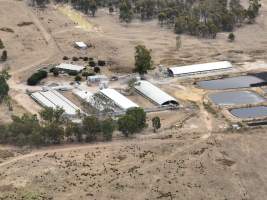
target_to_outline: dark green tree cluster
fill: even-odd
[[[4,70],[0,72],[0,103],[3,103],[1,102],[5,99],[4,98],[8,96],[9,88],[7,81],[10,77],[10,76],[6,70]]]
[[[126,114],[118,119],[118,130],[122,132],[126,137],[135,133],[137,133],[144,129],[147,126],[146,121],[146,114],[142,108],[132,108],[127,110]]]
[[[152,69],[153,62],[152,59],[151,54],[151,50],[147,49],[146,47],[142,45],[139,45],[135,47],[135,67],[134,71],[137,72],[142,75],[147,73],[148,70]]]
[[[5,144],[9,144],[21,146],[40,146],[57,144],[69,142],[92,142],[101,140],[108,141],[112,140],[113,134],[117,127],[127,138],[131,134],[140,132],[144,128],[146,127],[146,113],[140,108],[135,108],[129,109],[125,115],[121,117],[116,121],[109,117],[100,120],[98,117],[88,116],[83,117],[82,123],[74,123],[63,116],[64,110],[60,108],[55,109],[51,108],[46,108],[40,112],[40,119],[38,119],[36,115],[25,114],[21,117],[17,116],[13,116],[10,124],[0,126],[0,143]]]
[[[47,71],[41,70],[37,72],[31,75],[32,76],[28,78],[27,83],[29,85],[33,86],[38,84],[42,79],[46,78],[48,74]]]

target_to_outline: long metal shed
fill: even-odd
[[[50,91],[40,92],[36,92],[31,94],[32,98],[34,99],[40,104],[45,107],[55,108],[58,107],[62,108],[65,112],[65,114],[72,116],[76,115],[77,111],[80,110],[77,106],[70,101],[58,92],[54,90],[48,90]]]
[[[160,105],[167,105],[172,104],[177,105],[179,104],[177,100],[151,83],[147,81],[141,80],[135,84],[135,89],[140,93],[148,98],[154,102]]]
[[[199,64],[184,66],[176,66],[169,68],[168,69],[169,75],[172,76],[178,76],[191,75],[201,73],[207,73],[207,72],[223,70],[230,69],[233,67],[231,63],[227,61],[223,61],[219,62],[215,62],[209,63]]]
[[[101,93],[112,100],[115,104],[124,110],[126,110],[130,108],[136,107],[140,107],[138,105],[133,102],[129,99],[124,96],[115,90],[114,89],[106,88],[108,89],[104,89],[100,90]]]

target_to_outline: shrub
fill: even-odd
[[[99,67],[94,67],[94,72],[96,73],[100,73],[100,71],[101,71]]]
[[[56,68],[53,70],[53,74],[56,78],[59,74],[59,72],[58,68]]]
[[[99,60],[98,63],[99,66],[105,66],[106,64],[107,63],[103,60]]]
[[[235,40],[235,36],[234,33],[230,33],[228,36],[228,40],[231,42],[233,42]]]
[[[78,82],[82,80],[82,79],[78,74],[75,78],[75,81]]]
[[[0,49],[4,49],[5,47],[1,39],[0,40]]]
[[[93,67],[97,66],[96,65],[95,61],[89,61],[89,66]]]
[[[78,61],[79,59],[80,58],[74,57],[72,57],[72,61]]]
[[[94,76],[96,74],[92,72],[84,72],[83,71],[82,76],[86,77],[90,76]]]
[[[54,72],[55,68],[56,67],[53,67],[49,69],[49,72],[52,73]]]
[[[69,60],[70,59],[66,56],[65,56],[61,59],[65,60]]]
[[[32,75],[27,81],[28,86],[29,85],[32,85],[33,86],[37,84],[43,79],[47,77],[47,72],[43,70],[41,70],[33,74]]]
[[[7,59],[7,51],[5,49],[2,53],[1,59],[2,61],[6,61]]]
[[[78,72],[76,71],[70,71],[69,70],[68,75],[73,76],[77,76],[78,74]]]
[[[84,57],[83,60],[84,61],[88,61],[89,60],[88,57]]]

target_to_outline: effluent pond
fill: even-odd
[[[249,91],[232,91],[228,92],[220,92],[209,94],[209,97],[215,104],[223,106],[230,106],[246,104],[255,104],[265,102],[265,99],[257,94],[253,92]]]
[[[259,77],[257,77],[252,75],[248,75],[246,76],[242,76],[227,78],[219,79],[215,80],[203,81],[197,82],[197,84],[200,88],[204,89],[213,90],[223,90],[228,89],[245,88],[250,87],[254,84],[257,84],[265,82],[265,80]]]
[[[257,107],[242,108],[234,109],[230,110],[230,113],[235,116],[242,119],[252,118],[256,118],[267,117],[267,107],[265,106],[255,106]]]

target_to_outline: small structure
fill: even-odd
[[[83,42],[75,42],[75,46],[78,48],[82,49],[86,49],[88,46]]]
[[[80,108],[79,108],[65,97],[58,92],[54,90],[48,90],[50,91],[40,92],[35,92],[31,94],[31,97],[44,107],[56,108],[59,107],[63,109],[64,109],[66,115],[72,117],[76,116],[78,110],[79,112],[80,110]]]
[[[179,105],[178,101],[174,98],[149,82],[144,80],[140,80],[135,83],[135,89],[144,96],[151,100],[157,104],[162,106],[167,105]]]
[[[74,72],[79,73],[86,67],[82,66],[76,65],[64,63],[61,63],[61,64],[55,67],[56,68],[60,71],[67,72],[65,73]]]
[[[94,83],[107,82],[108,80],[107,76],[103,75],[95,75],[93,76],[88,76],[87,79],[88,83]]]
[[[170,76],[180,76],[197,74],[211,72],[222,70],[230,69],[233,67],[231,63],[227,61],[224,61],[220,62],[215,62],[202,64],[198,64],[185,66],[175,66],[167,69]]]
[[[121,94],[115,90],[114,89],[106,88],[108,89],[104,89],[100,90],[101,93],[110,99],[119,107],[124,110],[126,110],[130,108],[136,107],[140,107],[139,106]]]

